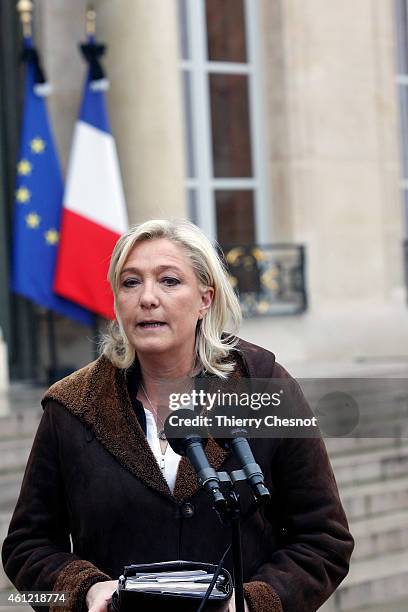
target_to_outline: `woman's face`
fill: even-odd
[[[117,310],[127,337],[139,356],[156,355],[161,354],[174,360],[192,359],[193,354],[197,320],[203,316],[211,303],[214,290],[210,287],[204,292],[200,290],[197,279],[189,259],[183,247],[167,239],[162,238],[143,241],[134,247],[123,267],[120,278],[120,285],[117,298]]]

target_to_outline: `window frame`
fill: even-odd
[[[205,0],[185,0],[187,32],[184,32],[190,59],[180,59],[183,82],[185,72],[189,73],[192,126],[192,134],[186,135],[185,142],[190,138],[195,176],[186,178],[185,185],[190,198],[190,193],[195,192],[195,210],[189,210],[190,219],[199,225],[211,240],[216,240],[217,236],[215,200],[215,191],[220,190],[233,190],[248,189],[253,191],[255,237],[256,243],[267,243],[270,236],[270,222],[267,203],[268,199],[265,165],[264,118],[263,100],[264,88],[262,80],[261,57],[259,46],[259,0],[243,0],[244,8],[247,61],[243,63],[211,61],[207,57],[207,38]],[[220,178],[214,177],[211,127],[211,115],[209,81],[209,74],[242,74],[248,76],[248,93],[252,167],[252,177]],[[186,149],[186,157],[190,153]]]
[[[407,0],[394,0],[395,29],[396,37],[396,74],[395,81],[397,86],[399,113],[399,130],[400,144],[401,166],[401,174],[399,183],[402,195],[404,216],[404,231],[405,237],[408,237],[408,4]],[[405,73],[403,70],[405,62]],[[403,48],[404,42],[406,48]]]

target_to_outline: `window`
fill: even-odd
[[[258,0],[178,0],[181,63],[185,124],[186,182],[190,219],[201,227],[211,239],[217,239],[223,246],[268,241],[268,226],[264,174],[261,161],[263,157],[261,91],[259,71],[257,17]]]
[[[395,0],[396,27],[397,35],[397,64],[398,68],[397,81],[399,93],[400,109],[401,144],[402,166],[402,173],[401,184],[403,196],[405,221],[405,235],[408,236],[408,13],[407,0]]]

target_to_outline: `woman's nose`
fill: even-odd
[[[142,306],[149,307],[158,305],[158,298],[154,282],[147,281],[142,284],[142,289],[140,301]]]

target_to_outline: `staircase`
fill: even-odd
[[[321,608],[322,612],[334,612],[371,610],[371,606],[377,605],[373,610],[387,612],[392,609],[391,602],[404,601],[400,609],[408,609],[408,439],[383,439],[379,438],[341,439],[326,439],[326,444],[337,480],[342,501],[356,542],[349,574],[327,603]]]
[[[322,612],[364,611],[386,612],[408,610],[408,437],[396,439],[386,438],[328,438],[326,442],[344,506],[356,544],[349,575],[326,604],[321,608]],[[37,425],[41,416],[40,400],[43,390],[13,386],[7,394],[0,394],[0,543],[4,539],[20,488],[24,469]],[[0,567],[0,594],[12,587]],[[18,612],[20,608],[14,606],[9,609]],[[21,612],[30,609],[21,606]]]
[[[43,389],[27,387],[20,385],[13,385],[8,392],[0,392],[0,543],[2,544],[7,532],[12,512],[18,497],[25,468],[35,432],[42,414],[42,410],[40,406],[40,400],[43,394]],[[0,564],[0,609],[4,612],[26,612],[32,608],[28,606],[6,605],[8,591],[14,590]]]

